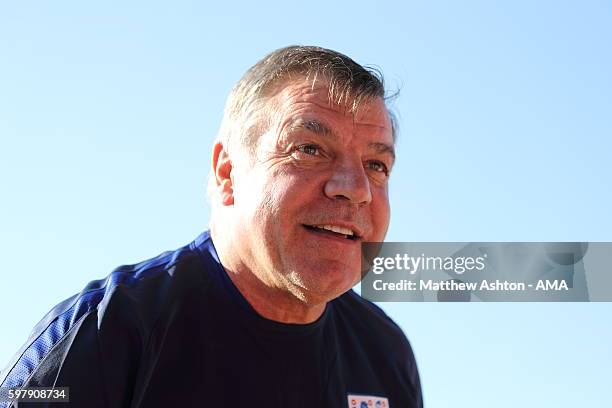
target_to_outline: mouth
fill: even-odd
[[[316,225],[312,225],[302,224],[306,229],[313,232],[332,237],[345,239],[351,241],[357,241],[361,239],[361,238],[356,231],[350,228],[330,224]]]

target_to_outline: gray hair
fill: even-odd
[[[328,84],[330,102],[335,103],[354,115],[363,102],[375,98],[387,100],[396,96],[397,92],[390,96],[386,96],[382,74],[378,69],[371,67],[364,67],[345,55],[332,50],[314,46],[289,46],[274,51],[255,64],[245,73],[232,90],[227,100],[218,136],[228,150],[240,146],[254,147],[263,129],[265,118],[259,117],[262,113],[260,106],[279,84],[296,77],[301,77],[313,81],[313,85],[320,78]],[[394,115],[389,111],[394,141],[396,136],[397,126]]]

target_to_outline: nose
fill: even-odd
[[[330,177],[327,181],[324,188],[325,194],[329,198],[334,199],[345,200],[350,203],[359,205],[368,204],[372,201],[372,196],[370,187],[370,183],[362,163],[354,163],[344,162],[335,166]]]

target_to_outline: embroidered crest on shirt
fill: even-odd
[[[348,394],[348,408],[390,408],[387,398],[383,397],[367,395]]]

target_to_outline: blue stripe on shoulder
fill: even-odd
[[[24,386],[29,378],[39,365],[59,342],[75,325],[78,321],[96,309],[106,295],[112,293],[116,285],[131,286],[143,279],[157,275],[176,263],[181,256],[190,250],[187,246],[174,251],[166,252],[152,259],[133,265],[122,266],[114,270],[107,278],[90,282],[81,294],[79,294],[69,307],[65,300],[49,312],[35,329],[41,333],[30,342],[9,371],[0,387],[11,387],[16,388]],[[4,402],[0,402],[0,408],[5,408]]]
[[[1,387],[22,387],[39,364],[49,353],[53,348],[69,331],[72,326],[94,309],[103,297],[104,289],[100,288],[86,293],[77,299],[75,303],[67,310],[55,318],[30,345],[22,354],[8,374]]]

